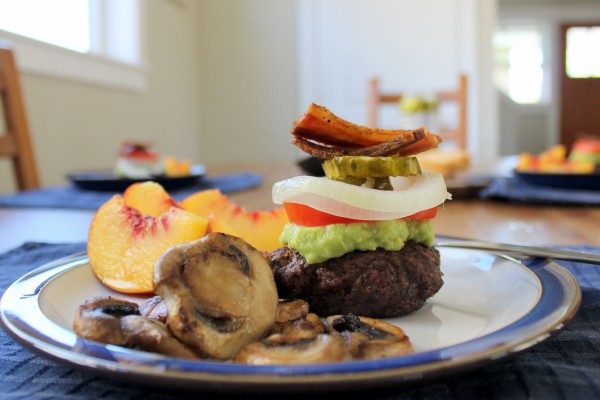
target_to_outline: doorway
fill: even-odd
[[[559,67],[560,77],[560,142],[569,147],[580,137],[600,137],[600,22],[592,23],[563,24],[560,30]]]

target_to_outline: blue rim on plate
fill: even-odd
[[[600,190],[600,172],[597,168],[596,172],[588,174],[552,173],[525,172],[521,171],[514,171],[514,175],[518,178],[526,182],[534,185],[565,189],[582,190]]]
[[[62,327],[48,317],[48,311],[59,304],[42,304],[41,295],[47,287],[68,273],[88,268],[86,255],[82,254],[60,259],[42,266],[19,279],[4,293],[0,305],[0,316],[7,331],[22,344],[46,356],[79,368],[90,369],[95,373],[137,382],[147,382],[172,388],[210,390],[237,393],[287,391],[343,390],[401,385],[451,374],[486,364],[525,350],[548,338],[562,328],[577,313],[581,300],[581,291],[574,277],[564,268],[551,260],[537,259],[521,263],[509,257],[485,252],[459,249],[470,254],[482,254],[492,261],[488,264],[501,268],[504,261],[526,271],[539,286],[539,293],[530,309],[510,323],[483,335],[451,345],[399,357],[327,364],[267,366],[252,366],[222,362],[181,360],[80,339],[71,331]],[[443,266],[445,255],[457,249],[440,249]],[[78,304],[73,304],[74,311]]]

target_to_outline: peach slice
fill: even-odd
[[[213,209],[213,204],[217,204],[225,202],[226,198],[218,189],[209,189],[207,190],[203,190],[190,195],[185,198],[180,202],[180,206],[184,209],[203,217],[208,218],[209,215],[214,214]]]
[[[169,210],[173,206],[178,206],[177,204],[160,184],[152,181],[145,181],[132,184],[124,191],[123,198],[126,205],[137,210],[143,215],[147,215],[155,218],[159,217]]]
[[[90,264],[94,273],[103,284],[119,292],[134,293],[153,293],[152,277],[154,266],[165,251],[173,246],[198,239],[206,234],[207,220],[177,207],[172,207],[158,217],[145,216],[138,210],[126,204],[122,196],[114,195],[111,199],[99,208],[92,221],[89,232],[87,249]]]
[[[177,159],[173,157],[167,156],[164,161],[165,167],[165,174],[170,177],[182,177],[191,175],[191,162],[188,160],[183,160]]]
[[[269,211],[249,211],[233,202],[217,189],[211,189],[198,192],[187,197],[180,204],[182,208],[206,218],[213,213],[213,221],[211,229],[219,224],[224,225],[233,230],[235,236],[240,237],[259,250],[271,251],[281,246],[279,238],[284,226],[289,220],[282,206]]]
[[[239,235],[234,228],[229,225],[224,221],[220,219],[213,214],[210,214],[207,218],[208,222],[207,233],[219,232],[239,237]]]

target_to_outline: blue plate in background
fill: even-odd
[[[515,177],[533,185],[544,186],[566,189],[591,190],[600,190],[600,173],[597,171],[591,174],[547,173],[525,172],[514,171]]]
[[[151,180],[160,184],[167,190],[179,189],[185,187],[198,183],[198,180],[205,174],[206,168],[202,165],[194,165],[190,175],[178,177],[156,176],[151,178],[135,179],[118,177],[111,171],[99,171],[77,172],[72,173],[67,176],[71,183],[79,189],[97,191],[102,191],[121,192],[134,183]]]

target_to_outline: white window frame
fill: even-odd
[[[145,2],[140,0],[131,0],[137,13],[138,26],[129,41],[113,40],[107,27],[107,17],[116,11],[113,6],[120,0],[90,0],[91,5],[100,17],[92,26],[92,47],[90,53],[82,53],[64,48],[9,32],[0,30],[0,40],[8,42],[14,51],[17,65],[21,72],[47,77],[67,80],[82,83],[129,91],[140,92],[145,90],[147,85],[145,55],[145,31],[144,26]],[[105,54],[113,54],[110,58]]]

